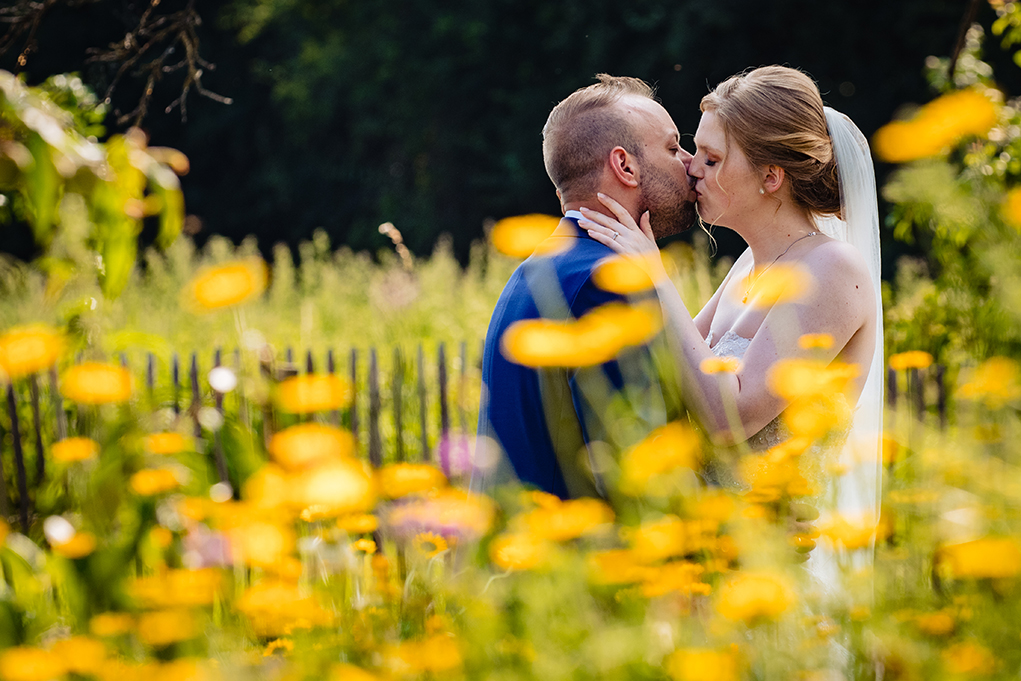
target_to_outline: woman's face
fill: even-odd
[[[763,186],[763,174],[753,167],[742,150],[733,141],[728,145],[725,131],[712,110],[703,113],[700,123],[694,138],[696,150],[689,167],[689,174],[695,181],[696,203],[700,217],[707,223],[731,227],[742,224],[753,212],[761,209],[765,196],[759,191]]]

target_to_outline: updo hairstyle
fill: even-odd
[[[777,65],[757,68],[728,78],[702,99],[700,107],[702,112],[713,111],[722,126],[728,143],[733,140],[756,168],[772,165],[783,167],[794,203],[816,215],[840,215],[840,199],[837,169],[821,96],[815,83],[807,75],[797,70]]]

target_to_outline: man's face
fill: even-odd
[[[666,110],[654,100],[643,98],[634,98],[627,103],[636,114],[636,132],[644,144],[640,163],[639,184],[640,195],[639,215],[648,209],[654,236],[659,239],[685,231],[694,224],[696,217],[694,206],[695,197],[687,171],[692,155],[680,147],[678,130]]]

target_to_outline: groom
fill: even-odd
[[[666,406],[648,346],[632,347],[604,365],[577,369],[535,369],[512,362],[501,351],[501,339],[509,326],[518,320],[541,318],[579,318],[598,306],[623,299],[596,286],[590,279],[594,265],[614,252],[588,236],[577,224],[581,207],[610,214],[597,198],[599,192],[616,199],[636,219],[649,210],[652,229],[658,239],[690,228],[694,220],[694,199],[686,169],[691,156],[680,147],[678,129],[664,108],[654,100],[653,90],[640,79],[599,75],[597,83],[574,92],[553,109],[543,130],[543,153],[546,170],[555,185],[564,216],[545,245],[517,268],[500,296],[488,329],[483,362],[483,391],[473,489],[489,486],[510,472],[498,470],[509,462],[517,479],[563,498],[608,495],[599,466],[600,450],[627,445],[666,422]]]

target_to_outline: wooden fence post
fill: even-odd
[[[447,368],[445,344],[441,342],[438,352],[438,373],[440,408],[440,437],[439,441],[440,463],[441,469],[446,476],[450,477],[449,444],[449,415],[447,381]]]
[[[180,414],[180,399],[179,395],[180,385],[180,376],[179,357],[177,353],[175,352],[172,359],[172,366],[171,373],[173,392],[173,408],[176,416]]]
[[[330,376],[335,375],[336,371],[335,359],[333,350],[332,348],[327,350],[327,372]],[[341,417],[339,408],[331,411],[331,415],[330,419],[334,426],[340,427],[341,423]],[[353,400],[355,386],[352,384],[352,398]]]
[[[396,462],[402,462],[406,459],[404,454],[403,431],[402,394],[404,375],[404,362],[402,353],[399,346],[394,346],[393,351],[393,363],[391,373],[391,398],[394,420],[395,433],[396,437],[394,454]]]
[[[417,351],[417,391],[419,403],[419,418],[421,449],[421,462],[427,462],[431,459],[428,445],[427,426],[427,418],[428,404],[425,377],[426,372],[423,346],[419,343]]]
[[[359,428],[358,401],[357,397],[358,393],[357,348],[352,348],[350,352],[349,367],[350,378],[352,389],[352,396],[350,408],[350,429],[355,439],[356,443],[358,442]]]
[[[887,368],[887,403],[890,408],[895,408],[898,400],[898,393],[897,374],[896,370],[892,368]]]
[[[371,467],[378,469],[381,465],[382,461],[382,446],[379,425],[380,399],[376,348],[370,348],[368,385],[369,389],[369,412],[368,455]]]
[[[221,429],[217,428],[214,432],[214,458],[220,482],[229,483],[229,472],[222,444]],[[223,406],[224,394],[213,388],[215,407],[223,420],[224,411]],[[222,358],[221,348],[217,348],[215,351],[213,364],[214,368],[221,366]]]
[[[191,383],[192,401],[189,409],[192,413],[194,424],[193,432],[196,438],[202,438],[201,425],[198,418],[198,414],[201,407],[201,402],[200,389],[198,379],[198,369],[197,354],[192,351],[191,358],[189,375]]]

